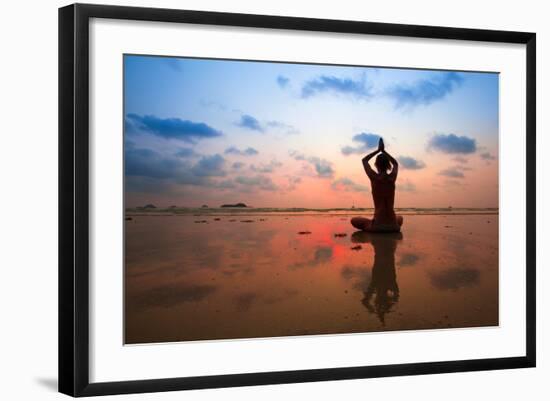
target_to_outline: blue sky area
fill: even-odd
[[[498,207],[498,74],[364,67],[356,67],[176,58],[126,55],[124,61],[125,154],[126,206],[154,203],[160,205],[196,206],[241,201],[257,206],[282,207],[327,207],[372,206],[368,182],[361,165],[361,158],[375,147],[379,137],[383,137],[389,150],[400,162],[397,207]],[[467,198],[463,197],[464,189],[472,194]]]

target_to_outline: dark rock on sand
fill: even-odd
[[[220,206],[223,208],[246,208],[247,206],[246,204],[242,203],[238,203],[234,204],[224,204]]]
[[[312,233],[309,231],[299,231],[298,234],[301,235],[307,235]]]
[[[241,220],[241,222],[246,223],[251,223],[255,221],[253,220]]]
[[[357,251],[362,249],[362,246],[361,245],[357,245],[355,246],[354,246],[349,249],[354,250],[356,250]]]
[[[197,220],[199,221],[195,221],[195,223],[207,223],[207,220]]]
[[[131,221],[132,219],[132,217],[126,217],[125,220],[127,221]]]
[[[339,238],[348,236],[347,235],[347,233],[336,233],[335,232],[334,237]]]
[[[219,221],[222,219],[218,218],[214,218],[215,221]]]

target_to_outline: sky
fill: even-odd
[[[387,151],[399,161],[395,207],[498,207],[498,126],[499,78],[497,73],[464,72],[353,66],[322,65],[124,55],[124,113],[125,201],[128,208],[152,203],[159,207],[199,207],[205,204],[215,208],[226,203],[242,202],[254,207],[301,207],[306,208],[373,207],[370,185],[360,160],[376,148],[380,136],[384,139]]]

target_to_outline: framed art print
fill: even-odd
[[[535,33],[527,33],[239,14],[76,4],[59,9],[59,138],[60,142],[59,383],[61,393],[82,396],[528,367],[535,366]]]

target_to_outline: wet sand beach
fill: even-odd
[[[126,344],[163,342],[407,330],[492,326],[498,325],[498,214],[481,211],[469,213],[416,213],[406,213],[402,234],[368,234],[356,231],[348,222],[353,213],[258,213],[191,214],[133,213],[125,220],[125,340]]]

